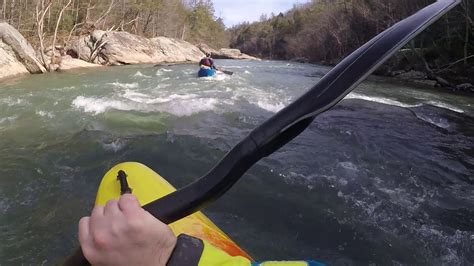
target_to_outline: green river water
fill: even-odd
[[[279,151],[255,166],[220,200],[205,210],[206,214],[256,259],[317,259],[332,265],[473,265],[474,256],[474,98],[417,89],[373,79],[364,83],[333,109],[320,116],[302,135]],[[234,71],[236,75],[197,79],[195,64],[156,67],[147,65],[104,68],[22,77],[0,82],[0,265],[48,265],[58,263],[77,246],[77,221],[91,210],[99,182],[107,169],[120,162],[133,161],[144,163],[165,177],[178,188],[202,176],[234,145],[254,128],[315,84],[329,69],[321,66],[272,61],[252,62],[217,60],[217,64]]]

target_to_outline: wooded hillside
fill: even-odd
[[[263,15],[260,22],[250,24],[246,23],[231,28],[231,47],[237,48],[248,54],[273,59],[297,59],[320,63],[333,64],[337,62],[373,37],[398,21],[412,14],[423,7],[433,2],[428,0],[314,0],[307,4],[296,6],[291,10],[284,14],[273,15],[267,19]],[[452,86],[451,82],[459,83],[468,82],[474,83],[474,36],[473,29],[474,3],[470,0],[463,0],[462,5],[457,8],[428,29],[414,41],[382,70],[387,74],[393,74],[400,70],[405,71],[416,70],[425,72],[431,80],[441,78],[448,83],[444,85]]]
[[[148,37],[164,36],[181,39],[195,43],[203,42],[217,48],[228,46],[228,37],[222,19],[215,19],[212,0],[0,0],[0,20],[4,20],[19,30],[28,40],[34,44],[38,42],[38,34],[43,35],[45,42],[49,45],[53,42],[51,38],[54,34],[57,26],[58,30],[58,37],[57,44],[62,44],[73,36],[87,33],[95,29],[124,31]],[[38,27],[43,27],[42,33],[38,33]]]

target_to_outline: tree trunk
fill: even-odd
[[[36,7],[36,15],[37,33],[39,41],[40,47],[40,55],[42,62],[43,66],[49,71],[50,71],[50,67],[48,63],[47,64],[44,55],[44,22],[45,16],[48,11],[51,7],[52,1],[48,1],[47,5],[45,7],[45,0],[38,0]]]
[[[2,11],[3,15],[3,19],[6,20],[6,10],[7,0],[3,0]]]
[[[56,56],[55,51],[56,49],[55,44],[56,46],[57,33],[60,23],[61,20],[64,12],[68,7],[71,4],[72,0],[69,0],[67,4],[62,8],[60,12],[57,20],[53,37],[52,42],[52,51],[51,64],[54,64],[58,62],[59,62],[60,65],[61,59],[61,53],[59,56],[60,60],[58,61],[55,60]]]
[[[10,12],[9,17],[9,24],[12,25],[13,25],[14,20],[15,6],[15,0],[11,0],[9,14]]]
[[[19,0],[18,16],[17,27],[17,28],[20,32],[20,28],[22,24],[21,22],[22,18],[22,9],[21,0]]]
[[[186,29],[186,25],[184,22],[181,36],[181,40],[184,40],[185,36]]]

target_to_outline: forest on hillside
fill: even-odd
[[[398,21],[414,13],[425,6],[433,2],[429,0],[313,0],[306,4],[296,6],[288,12],[268,17],[262,16],[259,22],[240,24],[229,29],[231,37],[230,43],[231,47],[240,49],[242,52],[268,59],[298,60],[333,65],[373,37]],[[385,75],[393,75],[414,70],[426,73],[428,79],[436,80],[440,85],[456,88],[456,84],[469,82],[474,85],[474,34],[473,30],[474,4],[471,0],[463,0],[462,4],[428,29],[387,64],[378,72]]]
[[[47,45],[51,45],[53,37],[57,35],[56,44],[66,44],[71,38],[89,33],[95,29],[125,31],[150,38],[160,36],[182,39],[194,43],[206,43],[213,47],[228,47],[229,37],[221,18],[215,18],[212,0],[0,0],[0,19],[17,28],[35,47],[41,37]]]

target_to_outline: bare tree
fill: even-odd
[[[50,66],[46,62],[44,54],[44,20],[46,15],[51,7],[52,3],[52,0],[38,0],[36,6],[36,21],[37,33],[39,41],[40,49],[41,62],[45,68],[49,71],[50,71]]]
[[[6,10],[7,0],[3,0],[2,10],[3,16],[3,20],[6,20]]]
[[[95,21],[94,25],[99,25],[99,23],[104,22],[104,25],[108,16],[112,10],[115,4],[115,1],[113,0],[111,0],[110,4],[107,10]]]
[[[51,64],[54,64],[58,62],[60,63],[61,61],[61,59],[59,59],[59,61],[57,61],[55,52],[56,48],[55,45],[56,45],[57,33],[62,17],[64,12],[69,6],[72,2],[72,0],[69,0],[65,6],[64,5],[60,12],[56,22],[56,25],[52,41],[52,49]],[[61,55],[58,57],[61,58]],[[51,70],[51,66],[49,69]]]

